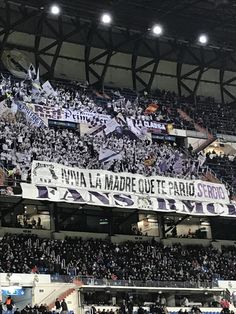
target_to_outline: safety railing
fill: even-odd
[[[149,288],[147,287],[160,288],[182,288],[188,289],[193,288],[198,289],[217,288],[218,286],[217,280],[215,281],[159,281],[147,280],[143,281],[139,280],[120,280],[115,278],[113,279],[97,279],[93,277],[76,276],[62,275],[64,276],[58,275],[52,275],[50,279],[54,282],[59,282],[76,283],[80,286],[88,286],[121,287],[144,287]]]

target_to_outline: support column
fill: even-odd
[[[51,206],[50,211],[50,223],[51,233],[56,232],[60,231],[59,230],[58,217],[58,212],[57,203],[53,203]]]
[[[83,314],[80,312],[79,299],[79,289],[77,292],[77,289],[74,293],[75,295],[75,299],[74,299],[76,307],[75,310],[75,314]]]
[[[78,291],[78,314],[83,314],[84,312],[83,306],[84,302],[84,296],[80,288]]]
[[[175,307],[175,295],[170,295],[168,296],[167,296],[166,300],[167,298],[167,306],[171,307]]]
[[[158,223],[159,235],[161,239],[164,238],[165,238],[165,232],[164,221],[164,217],[163,215],[159,215],[158,218]]]

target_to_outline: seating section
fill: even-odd
[[[206,165],[207,165],[215,172],[217,176],[229,184],[231,192],[235,195],[236,193],[236,157],[233,157],[225,155],[217,155],[207,154]]]
[[[152,242],[127,242],[120,244],[114,244],[109,241],[92,239],[88,240],[76,239],[68,238],[63,241],[57,240],[41,239],[34,235],[14,235],[6,234],[0,242],[0,271],[10,273],[45,273],[75,276],[93,277],[98,279],[127,280],[131,281],[136,280],[140,280],[145,282],[149,280],[158,281],[182,281],[191,283],[205,281],[211,282],[218,279],[229,280],[236,280],[236,274],[235,266],[236,261],[236,251],[235,247],[224,248],[221,252],[212,247],[192,246],[185,247],[178,244],[171,246],[165,246],[153,240]]]
[[[231,135],[235,134],[236,130],[236,109],[234,104],[230,105],[226,103],[227,104],[222,104],[217,102],[212,98],[204,98],[198,97],[197,102],[193,103],[189,107],[189,104],[182,104],[182,109],[187,113],[188,113],[191,118],[202,127],[207,127],[213,133],[227,134]]]
[[[194,129],[194,123],[183,118],[178,114],[178,109],[182,109],[193,118],[195,122],[216,132],[223,132],[227,124],[227,130],[235,132],[235,110],[227,105],[216,104],[213,99],[207,99],[199,98],[197,104],[193,104],[191,99],[183,97],[179,100],[176,94],[163,90],[156,90],[153,95],[144,94],[140,95],[128,89],[113,89],[106,87],[101,94],[86,84],[54,82],[54,92],[49,95],[42,91],[35,82],[25,81],[16,81],[11,78],[2,78],[0,84],[0,99],[15,116],[0,114],[0,165],[8,171],[12,180],[17,181],[30,181],[31,160],[49,161],[82,168],[110,170],[116,172],[128,172],[146,175],[160,175],[189,178],[201,178],[206,170],[206,165],[213,169],[219,177],[223,179],[231,185],[235,186],[235,162],[225,158],[221,160],[217,159],[209,160],[203,166],[199,160],[199,156],[187,151],[183,144],[172,142],[159,134],[149,137],[144,128],[137,130],[138,134],[131,130],[130,126],[122,124],[122,120],[130,117],[132,121],[155,122],[170,124],[175,128]],[[90,119],[87,129],[83,131],[77,128],[70,129],[65,126],[61,127],[51,125],[47,128],[40,128],[32,124],[31,120],[20,112],[16,113],[18,102],[38,104],[60,113],[62,107],[82,113],[87,111],[94,116]],[[106,114],[120,122],[121,126],[109,133],[104,133],[104,129],[95,128],[99,125],[99,114]]]

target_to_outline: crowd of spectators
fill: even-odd
[[[110,170],[114,172],[128,172],[146,175],[160,175],[195,179],[201,177],[206,168],[199,160],[198,156],[187,154],[173,142],[158,141],[147,137],[143,139],[130,136],[129,132],[118,130],[104,137],[104,132],[92,134],[86,133],[82,134],[80,129],[57,128],[53,127],[41,128],[32,125],[19,111],[12,120],[5,117],[0,117],[0,164],[7,169],[14,179],[25,182],[30,180],[31,162],[35,160],[48,161],[81,168]],[[126,117],[148,121],[171,123],[175,128],[194,128],[193,123],[180,117],[177,109],[182,108],[201,126],[217,129],[219,126],[219,132],[223,130],[228,122],[228,130],[235,129],[235,113],[232,108],[227,111],[226,105],[215,104],[212,99],[197,99],[198,106],[183,96],[180,100],[175,93],[157,90],[152,96],[145,94],[140,95],[128,89],[118,90],[107,89],[101,93],[97,92],[87,84],[74,84],[54,83],[54,92],[48,95],[39,88],[37,84],[27,81],[14,81],[10,78],[3,78],[0,83],[0,100],[5,100],[12,112],[16,113],[16,101],[21,101],[25,103],[34,103],[49,107],[56,111],[65,108],[76,110],[80,112],[91,112],[95,114],[94,118],[90,123],[93,127],[98,121],[98,114],[106,114],[116,118],[120,113]],[[233,163],[227,159],[215,157],[211,160],[207,159],[208,165],[214,169],[219,177],[223,177],[229,184],[235,185],[235,168]],[[108,151],[114,152],[115,157],[105,160],[101,156],[101,152]],[[147,108],[151,103],[154,109],[147,113]]]
[[[211,97],[206,98],[202,97],[197,97],[196,102],[192,102],[191,105],[185,103],[181,104],[182,109],[198,124],[203,127],[207,127],[212,133],[231,134],[235,134],[236,130],[236,109],[234,104],[230,104],[226,103],[224,104],[217,102]]]
[[[56,314],[60,313],[55,311],[50,310],[48,306],[45,304],[31,306],[30,304],[27,304],[24,308],[20,310],[19,308],[15,307],[10,311],[9,311],[5,313],[12,314]],[[68,313],[68,312],[69,311],[65,312]]]
[[[13,171],[15,178],[24,181],[29,181],[32,160],[50,161],[70,166],[92,169],[103,169],[118,172],[128,172],[149,175],[160,175],[191,178],[196,178],[200,170],[198,158],[190,158],[174,144],[168,143],[158,143],[149,139],[141,140],[137,138],[132,138],[128,133],[121,134],[115,132],[106,137],[86,134],[82,135],[79,129],[73,129],[39,128],[27,122],[21,114],[17,114],[16,119],[9,121],[5,118],[0,119],[0,161],[5,168]],[[42,105],[46,104],[55,108],[70,108],[82,111],[107,114],[114,116],[120,113],[138,119],[171,122],[179,126],[180,120],[177,113],[173,106],[177,99],[175,94],[163,91],[158,95],[162,101],[150,99],[144,95],[139,97],[131,91],[126,90],[126,98],[119,92],[110,91],[105,98],[84,86],[69,89],[57,87],[54,95],[47,97],[43,94],[33,93],[26,83],[13,83],[9,80],[3,79],[0,85],[0,97],[6,97],[10,107],[14,107],[16,99],[26,102],[36,102]],[[108,162],[103,162],[100,157],[100,151],[108,149],[119,155]],[[159,109],[151,114],[144,115],[145,110],[152,101]]]
[[[31,219],[26,215],[19,215],[17,219],[17,223],[16,226],[17,228],[32,229],[42,229],[43,227],[41,223],[41,218],[39,217],[37,217],[37,222],[36,219],[34,217]]]
[[[206,155],[206,165],[208,165],[217,175],[219,177],[229,184],[232,191],[236,192],[236,157],[230,156],[223,154],[220,155],[209,153],[207,154]]]
[[[127,242],[120,244],[114,244],[107,240],[99,240],[93,239],[87,240],[67,238],[63,241],[58,240],[42,239],[34,235],[11,235],[9,234],[4,236],[0,243],[0,271],[7,273],[44,273],[77,276],[92,277],[96,279],[128,280],[131,281],[137,280],[144,281],[177,281],[190,282],[213,281],[214,279],[231,280],[236,280],[236,274],[235,267],[236,259],[235,248],[226,248],[220,251],[212,247],[192,246],[185,247],[178,244],[171,246],[165,246],[153,240],[152,242]]]
[[[21,100],[30,103],[37,103],[58,110],[62,108],[72,109],[112,115],[120,113],[130,116],[137,119],[140,118],[144,119],[144,114],[149,104],[152,103],[157,104],[158,109],[151,115],[146,115],[145,120],[169,122],[173,123],[176,128],[186,128],[194,130],[194,125],[191,121],[187,121],[180,118],[177,109],[182,109],[197,123],[203,127],[208,128],[214,132],[235,134],[236,126],[236,110],[233,105],[216,102],[213,97],[198,97],[194,99],[182,96],[180,100],[176,93],[164,90],[156,90],[153,95],[139,94],[129,89],[117,89],[105,88],[103,93],[95,92],[86,81],[86,84],[58,82],[54,83],[54,93],[48,96],[47,94],[42,92],[38,93],[37,84],[30,85],[28,81],[15,81],[10,78],[3,78],[0,83],[0,97],[8,97],[9,101],[13,99]]]
[[[85,85],[81,84],[55,83],[54,93],[50,95],[46,95],[43,91],[39,93],[28,81],[18,82],[3,78],[0,84],[0,97],[7,97],[9,101],[18,100],[28,103],[34,103],[53,108],[55,110],[60,110],[61,108],[78,110],[81,112],[94,112],[92,113],[115,115],[120,113],[137,119],[141,118],[146,120],[169,122],[173,123],[177,127],[184,126],[185,121],[182,121],[177,112],[177,94],[165,91],[158,91],[155,97],[148,95],[140,95],[128,89],[118,90],[109,89],[104,93],[99,93],[95,91],[86,84]],[[157,105],[157,110],[150,115],[144,115],[147,107],[151,102]]]
[[[41,129],[19,122],[14,124],[5,122],[0,122],[0,159],[5,168],[14,170],[15,175],[20,177],[23,182],[29,180],[32,160],[50,161],[69,166],[91,169],[101,169],[110,170],[116,172],[126,172],[137,173],[147,175],[164,175],[168,176],[196,178],[199,167],[199,160],[188,158],[179,148],[172,144],[168,143],[161,143],[146,141],[138,141],[127,136],[119,138],[112,134],[105,142],[103,137],[88,135],[80,136],[79,131],[75,130],[47,128]],[[115,152],[119,153],[119,159],[110,161],[106,163],[99,161],[99,153],[101,149],[109,149]]]

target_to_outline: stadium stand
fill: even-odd
[[[63,241],[56,240],[42,239],[32,235],[12,235],[8,234],[3,237],[0,244],[1,251],[1,259],[0,266],[2,272],[18,273],[47,273],[61,275],[65,275],[86,277],[92,277],[95,279],[104,279],[138,281],[160,281],[189,282],[189,286],[196,284],[196,282],[207,282],[210,286],[214,280],[235,280],[236,276],[234,264],[235,262],[235,247],[225,247],[221,252],[212,247],[190,246],[184,247],[179,244],[168,247],[166,247],[154,240],[151,242],[128,242],[120,244],[114,244],[109,241],[99,240],[94,239],[86,240],[68,238]]]
[[[79,130],[47,128],[40,129],[31,125],[21,117],[17,117],[14,122],[5,119],[1,121],[0,156],[1,162],[5,168],[13,170],[17,177],[21,177],[22,181],[27,181],[30,175],[31,164],[32,160],[52,161],[69,166],[76,166],[82,168],[111,170],[115,172],[129,172],[150,175],[162,175],[191,178],[201,177],[202,170],[199,164],[198,156],[190,157],[174,144],[162,143],[152,143],[148,140],[144,141],[130,138],[129,134],[122,137],[118,132],[109,136],[106,142],[99,135],[80,135]],[[121,96],[120,92],[113,95],[119,100],[112,99],[111,93],[107,96],[109,100],[102,101],[97,97],[91,96],[87,90],[67,90],[66,87],[56,89],[57,96],[50,98],[43,94],[34,99],[34,93],[25,83],[21,89],[18,83],[13,83],[9,80],[2,80],[2,98],[7,97],[9,106],[13,107],[17,100],[28,102],[34,101],[40,104],[46,103],[59,109],[65,108],[102,114],[110,114],[114,116],[120,113],[126,116],[148,120],[159,122],[174,122],[177,126],[181,126],[181,118],[176,118],[176,112],[170,105],[171,101],[176,101],[176,95],[162,91],[160,99],[147,99],[139,97],[134,98],[134,94],[126,94]],[[120,155],[105,165],[99,155],[100,149],[108,149]],[[143,115],[150,102],[157,104],[158,109],[152,114]],[[95,120],[91,121],[92,125],[97,125],[96,116]]]
[[[221,178],[230,185],[232,190],[235,194],[236,188],[236,158],[234,157],[229,156],[225,155],[216,155],[206,154],[207,159],[206,160],[206,164],[216,173],[219,178]]]
[[[227,183],[231,193],[235,194],[235,169],[233,160],[228,159],[223,168],[220,165],[220,158],[210,159],[208,155],[204,166],[200,166],[199,154],[177,147],[175,143],[153,143],[149,140],[141,140],[126,133],[122,137],[119,130],[111,135],[104,141],[97,130],[90,135],[86,134],[82,135],[79,130],[58,129],[54,127],[39,129],[35,127],[21,115],[17,115],[13,122],[11,116],[1,120],[0,153],[0,163],[7,169],[13,171],[16,180],[29,181],[32,160],[51,161],[67,165],[91,169],[104,169],[116,172],[122,171],[150,175],[160,175],[191,178],[201,178],[207,166],[215,172],[219,179]],[[102,93],[98,93],[87,84],[66,83],[56,82],[54,94],[48,95],[38,89],[29,81],[16,81],[11,76],[2,78],[0,86],[1,99],[6,101],[15,113],[17,101],[39,104],[39,113],[47,103],[49,117],[52,113],[51,107],[54,113],[59,112],[61,108],[83,112],[89,112],[93,114],[90,123],[95,129],[100,123],[99,118],[100,114],[116,117],[121,115],[146,122],[165,122],[176,128],[194,130],[196,124],[201,127],[206,127],[215,133],[224,131],[221,123],[229,125],[228,131],[234,132],[235,111],[231,108],[230,110],[224,110],[226,105],[217,104],[211,99],[200,100],[195,105],[183,97],[179,100],[176,94],[162,90],[157,90],[153,96],[139,95],[128,89],[118,90],[107,89]],[[101,150],[111,150],[116,156],[106,164],[100,154]],[[193,120],[183,119],[179,113],[179,109],[184,110]],[[154,110],[147,113],[147,109],[150,104],[155,104]],[[216,115],[220,117],[221,125],[215,124]],[[211,107],[218,108],[216,113],[208,115],[209,111],[215,112]],[[223,112],[227,112],[226,117],[222,116]]]
[[[236,221],[236,107],[235,78],[236,67],[235,42],[236,26],[235,22],[236,6],[232,0],[165,1],[129,0],[94,1],[90,0],[60,0],[59,4],[41,0],[0,0],[0,260],[0,314],[236,314]],[[199,25],[211,34],[200,33]],[[161,24],[152,24],[154,16]]]
[[[182,108],[188,115],[192,117],[195,122],[201,126],[206,127],[214,133],[229,134],[235,134],[236,127],[235,123],[236,111],[233,105],[226,104],[222,104],[215,101],[214,98],[208,98],[202,99],[199,97],[196,102],[191,104],[192,105],[186,104],[182,104]]]

